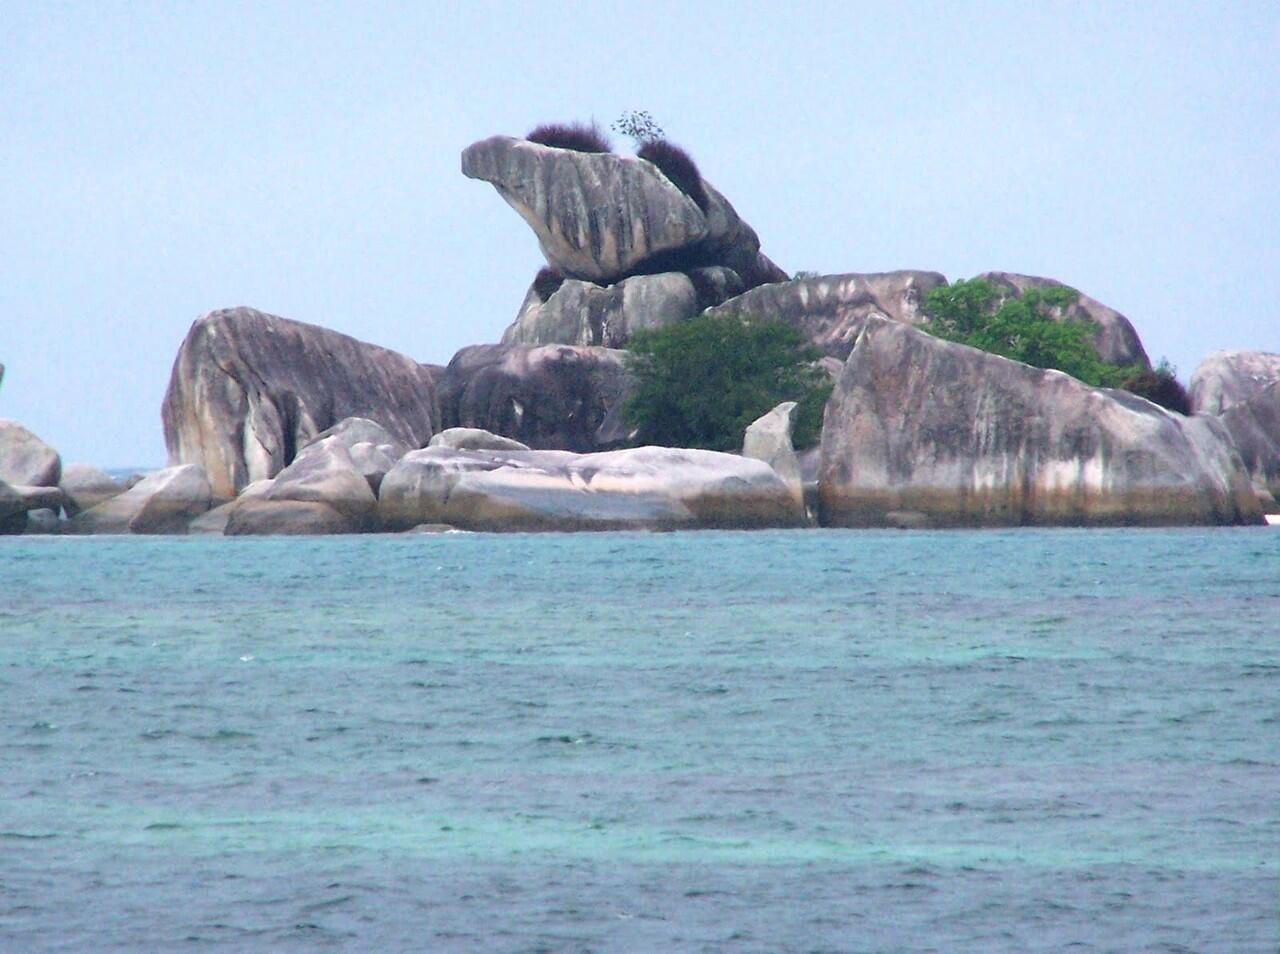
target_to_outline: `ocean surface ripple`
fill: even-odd
[[[1269,952],[1280,950],[1280,532],[1251,530],[434,535],[290,539],[0,538],[0,951],[1118,951]]]

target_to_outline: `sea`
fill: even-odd
[[[48,951],[1275,952],[1280,948],[1280,531],[1246,528],[1201,530],[811,531],[506,535],[446,534],[263,539],[18,537],[0,539],[0,952]]]

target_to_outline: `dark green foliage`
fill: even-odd
[[[1078,299],[1078,291],[1065,287],[1029,288],[1019,297],[999,301],[999,290],[989,282],[975,279],[941,286],[930,291],[926,297],[925,310],[929,318],[928,330],[940,337],[1039,367],[1061,370],[1092,386],[1117,387],[1136,370],[1105,363],[1099,357],[1093,341],[1094,327],[1087,321],[1055,320],[1050,316],[1053,310],[1065,308]]]
[[[701,175],[696,164],[686,151],[665,139],[654,139],[643,143],[637,153],[638,157],[652,163],[660,169],[667,178],[705,212],[708,206],[708,197],[704,188]]]
[[[630,339],[628,365],[637,385],[624,410],[630,422],[638,428],[640,443],[729,451],[740,449],[746,427],[782,401],[799,401],[793,439],[797,449],[811,445],[819,438],[823,409],[832,387],[825,372],[811,364],[821,355],[806,343],[798,329],[782,323],[748,323],[732,315],[701,316],[660,329],[640,332]]]
[[[607,136],[594,121],[589,124],[578,122],[566,124],[545,124],[537,126],[525,136],[526,140],[548,146],[587,153],[608,153],[612,151],[612,144]]]
[[[561,286],[565,279],[563,275],[549,267],[542,267],[536,275],[533,284],[533,288],[537,296],[545,303]]]
[[[1149,400],[1171,411],[1184,415],[1191,415],[1191,402],[1186,390],[1176,377],[1176,368],[1172,367],[1166,359],[1162,359],[1155,369],[1140,369],[1133,373],[1120,384],[1123,389]]]
[[[614,131],[632,138],[637,144],[641,144],[662,138],[665,134],[663,129],[656,122],[647,110],[630,110],[623,113],[617,120],[612,123],[610,128]]]

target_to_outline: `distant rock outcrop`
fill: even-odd
[[[477,428],[507,437],[534,448],[587,452],[608,446],[618,438],[609,428],[610,416],[625,398],[629,383],[621,351],[592,347],[508,345],[477,345],[459,350],[441,377],[440,402],[444,426]]]
[[[712,314],[733,313],[749,321],[778,321],[797,326],[812,343],[825,354],[843,360],[850,352],[866,318],[875,315],[914,325],[924,323],[923,300],[930,290],[947,282],[943,276],[937,272],[906,270],[894,272],[861,274],[853,273],[812,277],[759,286],[710,309]]]
[[[68,517],[73,517],[82,510],[87,510],[116,496],[123,492],[125,488],[100,469],[86,464],[72,464],[63,468],[59,485],[63,491],[66,499],[64,504]]]
[[[1261,522],[1258,503],[1224,426],[1209,417],[1184,418],[1124,392],[1091,388],[1061,372],[1043,370],[942,340],[897,322],[871,316],[846,363],[825,414],[819,487],[822,524],[834,526],[1079,524],[1090,525],[1232,524]]]
[[[0,480],[10,484],[30,486],[57,486],[61,475],[61,459],[58,452],[17,421],[0,418]]]
[[[1062,309],[1056,309],[1052,316],[1058,319],[1087,321],[1096,327],[1094,342],[1101,360],[1115,365],[1150,367],[1150,362],[1135,328],[1124,315],[1080,292],[1077,301]],[[1063,283],[1053,279],[1002,272],[988,272],[977,277],[993,284],[1004,298],[1018,298],[1029,288],[1039,289],[1064,287]]]
[[[199,466],[189,464],[166,468],[148,475],[127,491],[80,513],[69,522],[68,531],[80,534],[185,534],[191,520],[211,509],[211,488],[205,473]]]
[[[1232,406],[1249,400],[1280,380],[1280,354],[1238,350],[1212,352],[1199,364],[1191,376],[1189,391],[1193,413],[1221,414]]]
[[[379,514],[387,529],[407,530],[422,524],[443,524],[467,530],[505,531],[787,527],[801,524],[792,494],[772,468],[760,461],[711,451],[650,447],[583,455],[554,451],[466,451],[435,447],[408,453],[386,477],[379,500]]]
[[[1229,433],[1257,489],[1273,499],[1265,504],[1270,512],[1277,512],[1276,501],[1280,501],[1280,379],[1245,400],[1230,404],[1218,419]]]
[[[215,497],[230,498],[251,481],[272,477],[294,460],[297,450],[345,417],[363,417],[375,421],[408,447],[422,447],[438,427],[438,411],[432,371],[405,356],[334,331],[270,315],[247,307],[212,312],[194,322],[178,353],[162,408],[166,444],[172,463],[197,463],[208,472]]]

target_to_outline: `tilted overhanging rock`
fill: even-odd
[[[1149,525],[1258,523],[1262,516],[1242,464],[1222,423],[1207,417],[1184,418],[1125,392],[1092,388],[1060,372],[1043,370],[939,339],[901,323],[870,316],[841,374],[825,413],[819,484],[820,518],[823,525],[858,526],[908,523],[944,526],[1043,524]]]
[[[166,444],[172,463],[197,463],[208,472],[215,496],[227,500],[252,481],[272,477],[293,461],[297,451],[326,429],[347,417],[369,417],[410,448],[424,446],[438,426],[439,412],[431,370],[405,356],[334,331],[245,308],[236,308],[208,313],[193,324],[178,353],[162,408]]]

